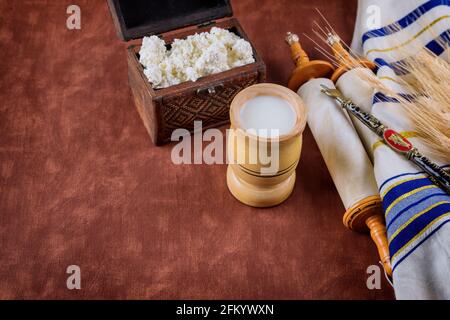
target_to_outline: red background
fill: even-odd
[[[277,208],[255,209],[240,204],[228,192],[225,179],[226,165],[200,165],[174,166],[170,160],[171,145],[160,147],[153,146],[135,109],[127,80],[126,44],[118,40],[105,1],[76,0],[82,11],[82,30],[71,31],[66,28],[66,8],[74,1],[12,1],[0,0],[0,41],[0,298],[99,298],[200,299],[211,298],[234,299],[378,299],[393,298],[393,291],[383,279],[382,290],[368,290],[366,268],[378,262],[377,253],[368,236],[347,231],[341,221],[344,209],[310,131],[306,130],[295,190],[288,200]],[[314,9],[318,6],[348,43],[351,39],[357,1],[340,0],[278,1],[232,1],[235,14],[267,65],[269,81],[285,85],[293,66],[284,39],[285,32],[310,33],[313,19],[321,21]],[[66,287],[66,267],[73,264],[81,266],[82,290],[69,291]],[[304,40],[304,46],[314,56],[311,42]]]

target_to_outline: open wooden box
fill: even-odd
[[[171,141],[172,132],[176,129],[183,128],[193,133],[194,127],[194,121],[202,121],[203,129],[220,126],[229,122],[229,107],[232,100],[237,93],[250,85],[265,81],[266,67],[253,47],[255,62],[223,72],[200,78],[195,82],[190,81],[162,89],[153,89],[143,71],[143,67],[139,61],[140,42],[129,46],[127,55],[129,80],[137,109],[152,140],[157,146]],[[250,42],[236,18],[225,18],[233,15],[229,0],[176,0],[156,1],[136,0],[132,1],[122,0],[108,0],[109,7],[120,38],[126,41],[152,35],[158,35],[169,45],[175,38],[182,39],[192,34],[208,31],[214,26],[227,29]]]

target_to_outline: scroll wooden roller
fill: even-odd
[[[386,228],[381,206],[381,200],[380,196],[370,196],[357,202],[344,213],[343,220],[344,225],[351,230],[359,232],[370,232],[371,237],[377,248],[381,262],[387,274],[391,276],[392,272]],[[342,74],[349,70],[351,56],[342,46],[339,40],[331,44],[334,53],[340,65],[338,69],[334,70],[333,66],[329,63],[324,61],[310,61],[307,55],[299,43],[297,36],[291,33],[287,33],[286,42],[290,45],[292,59],[297,67],[293,72],[290,78],[288,87],[296,92],[300,86],[312,78],[331,77],[332,82],[336,82]],[[375,69],[375,64],[367,60],[358,60],[359,64],[371,69]]]
[[[376,66],[373,62],[366,59],[356,59],[352,58],[347,50],[343,47],[339,37],[333,34],[329,34],[327,40],[328,43],[332,49],[334,55],[339,65],[339,66],[334,72],[330,79],[335,83],[343,74],[353,68],[358,67],[365,67],[371,70],[375,70]]]

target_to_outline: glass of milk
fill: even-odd
[[[265,137],[273,136],[273,137],[286,135],[292,131],[295,125],[297,118],[295,109],[288,101],[278,96],[264,95],[260,95],[252,98],[245,102],[245,103],[240,110],[240,122],[243,130],[255,130],[258,136]]]
[[[306,112],[303,102],[299,96],[289,89],[275,84],[264,83],[251,86],[241,91],[234,99],[230,107],[230,120],[231,124],[227,140],[227,148],[229,163],[227,174],[227,183],[230,191],[237,199],[246,204],[257,207],[265,207],[277,205],[285,200],[292,192],[295,182],[295,170],[300,157],[302,142],[302,133],[306,124]]]

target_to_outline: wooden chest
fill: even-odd
[[[228,0],[198,0],[184,1],[180,0],[152,1],[138,0],[134,1],[118,0],[108,0],[109,7],[120,38],[124,40],[138,39],[128,47],[127,57],[129,82],[137,109],[152,140],[157,146],[171,141],[171,137],[173,130],[181,128],[186,129],[190,132],[194,132],[194,121],[202,121],[202,129],[220,126],[229,122],[229,107],[232,100],[237,93],[248,86],[265,81],[266,68],[253,46],[254,63],[239,67],[223,72],[200,78],[195,82],[189,81],[163,89],[153,89],[145,75],[143,67],[139,62],[140,40],[143,36],[156,35],[160,36],[169,45],[175,38],[182,39],[189,35],[210,30],[214,26],[226,29],[250,42],[236,18],[223,18],[232,15],[232,10]]]

